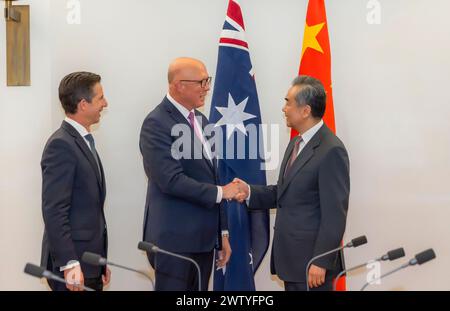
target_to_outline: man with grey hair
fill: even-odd
[[[308,278],[306,278],[307,263],[314,257],[339,246],[345,230],[350,186],[348,154],[343,144],[322,121],[326,106],[326,93],[320,80],[307,76],[300,76],[295,79],[285,98],[285,104],[282,110],[285,114],[287,126],[301,133],[288,144],[281,166],[277,185],[267,186],[253,185],[247,186],[243,180],[236,180],[240,186],[240,194],[234,198],[240,201],[247,200],[249,209],[264,209],[277,208],[277,213],[274,230],[271,264],[271,272],[284,281],[286,291],[306,290],[307,286],[314,290],[331,290],[333,278],[340,268],[339,255],[333,254],[314,261],[308,271]]]

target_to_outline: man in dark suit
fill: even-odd
[[[277,185],[269,186],[246,186],[245,182],[237,180],[241,186],[241,193],[235,198],[241,201],[246,199],[250,209],[262,209],[277,208],[270,270],[285,282],[285,290],[306,290],[306,265],[313,257],[339,246],[345,230],[350,188],[348,154],[343,144],[322,121],[325,110],[326,94],[320,80],[306,76],[299,76],[294,81],[286,96],[283,109],[288,127],[294,128],[301,134],[290,141],[281,166]],[[308,272],[308,286],[315,290],[332,290],[332,279],[340,266],[339,255],[333,254],[314,261]]]
[[[42,188],[42,209],[45,228],[42,246],[41,266],[63,277],[70,283],[67,287],[63,284],[49,281],[50,287],[54,290],[63,290],[78,291],[77,283],[98,290],[102,290],[104,285],[108,285],[110,278],[110,270],[84,264],[80,259],[83,253],[87,251],[97,253],[106,257],[107,249],[107,236],[104,206],[106,191],[104,171],[90,130],[92,125],[99,122],[102,109],[108,106],[103,93],[100,76],[92,73],[84,72],[76,72],[66,76],[61,82],[59,88],[59,97],[66,116],[61,126],[49,139],[44,150],[41,163],[43,183]]]
[[[201,272],[201,289],[207,290],[213,262],[214,247],[220,248],[218,266],[223,268],[231,254],[228,238],[226,211],[221,206],[222,199],[232,199],[238,192],[238,184],[231,184],[221,187],[217,185],[217,163],[212,154],[204,128],[208,123],[207,118],[196,109],[204,105],[205,98],[210,88],[211,79],[203,63],[198,60],[190,58],[178,58],[170,64],[168,72],[169,91],[166,97],[145,119],[140,133],[140,146],[145,171],[148,178],[147,197],[145,206],[144,227],[144,240],[153,243],[163,249],[189,257],[199,264]],[[149,260],[155,270],[156,282],[156,290],[198,290],[198,280],[196,267],[191,263],[162,254],[149,254]],[[176,147],[178,141],[185,141],[184,145]]]

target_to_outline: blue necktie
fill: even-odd
[[[96,162],[99,173],[100,179],[101,181],[102,175],[101,177],[101,172],[100,167],[99,160],[97,152],[95,148],[95,142],[93,136],[90,134],[88,134],[84,136],[89,143],[90,147],[90,149],[93,155]]]

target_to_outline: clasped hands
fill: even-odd
[[[248,199],[250,193],[248,184],[240,179],[239,178],[235,178],[232,182],[224,186],[222,186],[222,191],[223,199],[225,199],[229,201],[232,200],[238,201],[239,203],[243,203],[244,201]]]

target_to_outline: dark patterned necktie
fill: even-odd
[[[297,158],[300,146],[300,144],[303,140],[301,136],[298,136],[295,141],[294,143],[294,147],[291,154],[288,162],[285,169],[284,177],[286,177],[290,171],[294,162],[295,162],[296,158]]]

